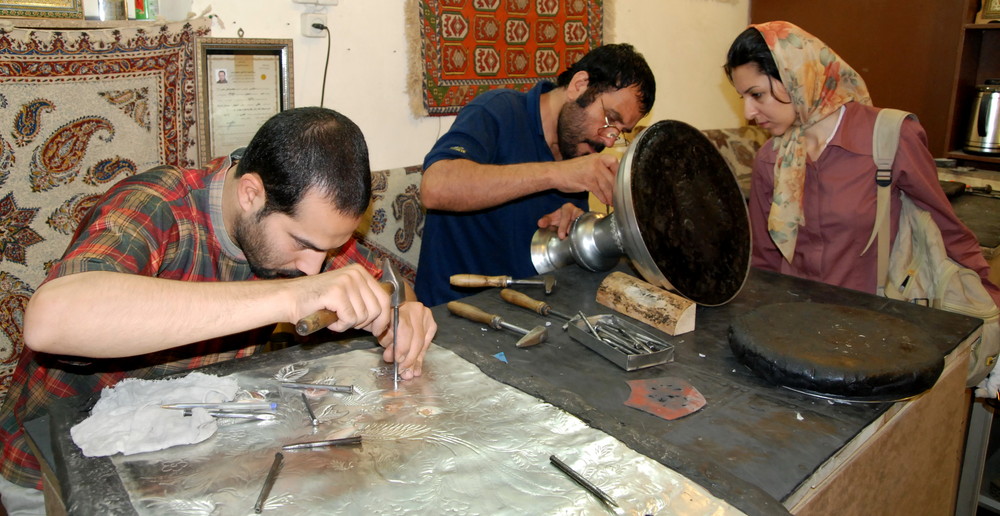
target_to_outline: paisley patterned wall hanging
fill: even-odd
[[[390,259],[399,270],[402,275],[412,283],[415,279],[426,210],[421,206],[419,188],[422,175],[421,166],[412,166],[372,172],[372,201],[355,234],[359,241],[370,249],[377,264],[384,258]]]
[[[59,259],[78,223],[103,192],[120,179],[162,163],[193,167],[196,158],[195,101],[195,38],[210,34],[209,20],[197,19],[186,22],[124,26],[119,28],[53,31],[42,27],[18,28],[0,34],[0,400],[6,394],[8,382],[23,343],[21,335],[25,305],[55,260]]]

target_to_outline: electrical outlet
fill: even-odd
[[[326,31],[319,29],[313,27],[313,24],[321,24],[325,26],[327,25],[327,17],[326,13],[303,13],[301,16],[301,21],[302,25],[301,30],[303,35],[307,37],[323,37]]]

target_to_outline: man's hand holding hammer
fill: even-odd
[[[298,304],[300,318],[295,331],[304,335],[325,327],[335,332],[342,332],[353,328],[368,331],[376,335],[380,344],[386,348],[382,358],[389,363],[398,362],[399,376],[405,380],[421,375],[423,358],[438,328],[429,309],[417,300],[413,291],[395,268],[385,262],[382,281],[377,281],[360,266],[352,265],[311,277],[303,286],[303,297]],[[393,332],[393,309],[399,307],[397,333]],[[326,281],[315,281],[320,278]]]

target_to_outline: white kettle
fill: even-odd
[[[972,153],[1000,153],[1000,79],[987,79],[984,84],[978,86],[976,95],[973,102],[968,134],[965,144],[965,150]]]

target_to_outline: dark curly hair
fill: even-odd
[[[557,77],[557,86],[563,87],[568,85],[572,78],[577,72],[586,71],[589,75],[587,92],[576,101],[585,108],[600,94],[608,91],[637,86],[639,90],[639,100],[642,113],[650,113],[655,99],[655,79],[651,70],[641,53],[637,52],[632,45],[623,43],[603,45],[592,50]]]
[[[352,217],[360,217],[367,209],[371,195],[371,173],[367,145],[359,127],[345,116],[335,111],[319,107],[305,107],[283,111],[266,121],[251,140],[237,166],[237,177],[253,172],[260,176],[266,192],[266,201],[260,216],[275,212],[293,215],[298,204],[309,189],[316,187],[331,199],[339,212]]]

